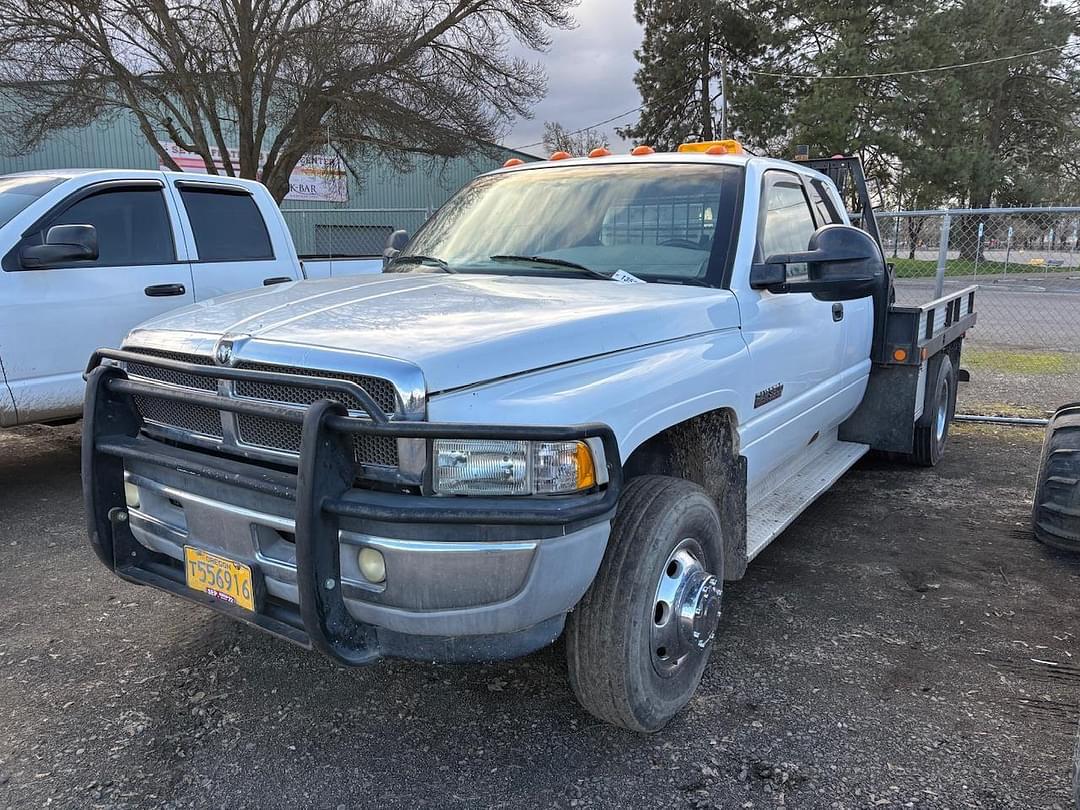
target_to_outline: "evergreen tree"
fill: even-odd
[[[813,154],[858,154],[879,191],[878,204],[920,209],[944,204],[978,207],[1048,201],[1072,202],[1080,193],[1080,45],[1080,6],[1045,0],[748,0],[742,11],[718,0],[678,3],[667,0],[637,0],[636,15],[646,28],[636,80],[645,104],[639,123],[619,133],[666,149],[683,140],[711,137],[710,122],[715,120],[716,77],[722,55],[731,71],[731,121],[738,136],[752,147],[777,156],[791,155],[796,144],[809,144]],[[1048,48],[1060,48],[1031,57],[945,70],[929,69],[994,59]]]
[[[641,66],[634,76],[644,104],[638,123],[618,130],[619,136],[662,149],[670,149],[685,141],[714,139],[721,136],[723,80],[745,79],[744,66],[759,47],[759,31],[746,14],[737,10],[733,3],[715,0],[635,0],[635,17],[645,30],[642,46],[634,52]]]

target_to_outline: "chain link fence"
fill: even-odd
[[[420,208],[369,209],[353,208],[287,208],[282,211],[299,254],[303,256],[334,257],[368,257],[381,255],[388,237],[393,231],[401,229],[414,233],[430,214],[430,209]]]
[[[878,213],[877,219],[888,260],[894,265],[898,304],[919,303],[965,285],[978,284],[977,304],[978,324],[967,336],[962,366],[970,372],[971,381],[960,386],[958,411],[983,415],[1040,416],[1062,404],[1080,399],[1080,207],[959,209]]]

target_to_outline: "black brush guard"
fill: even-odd
[[[90,542],[100,561],[124,579],[163,589],[349,665],[371,664],[381,657],[375,628],[354,620],[345,607],[340,570],[339,525],[342,518],[357,518],[391,523],[560,526],[600,519],[613,514],[623,477],[614,433],[607,425],[553,426],[514,426],[392,421],[361,386],[349,381],[194,364],[121,350],[98,350],[88,365],[82,448],[82,478]],[[296,571],[299,619],[289,607],[264,598],[260,571],[254,570],[257,612],[248,611],[187,587],[184,575],[169,559],[140,545],[128,526],[124,472],[125,459],[155,465],[294,502]],[[584,495],[486,498],[447,498],[405,494],[372,493],[354,488],[356,468],[351,442],[354,433],[430,440],[438,438],[551,441],[602,440],[609,479],[604,488]],[[302,438],[296,474],[155,440],[142,433],[143,422],[133,399],[136,394],[301,424]],[[368,418],[350,416],[342,404],[326,398],[302,410],[129,379],[118,363],[137,362],[191,375],[238,381],[261,381],[291,386],[320,388],[349,394],[361,403]]]

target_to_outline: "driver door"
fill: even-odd
[[[748,464],[748,483],[751,487],[772,471],[790,460],[843,418],[831,402],[839,390],[845,339],[844,307],[818,300],[808,293],[775,293],[750,288],[748,273],[739,275],[732,285],[739,301],[743,333],[751,358],[748,386],[753,390],[752,416],[741,427]],[[770,170],[764,174],[753,262],[761,262],[771,255],[806,251],[817,224],[800,175],[793,172]],[[788,265],[789,278],[808,273],[805,266]]]
[[[101,347],[118,347],[129,330],[142,321],[193,301],[190,267],[180,256],[175,236],[179,231],[165,202],[162,181],[145,180],[101,183],[89,186],[70,196],[31,227],[3,260],[0,302],[0,337],[6,374],[20,422],[67,418],[80,412],[84,386],[82,376],[92,351]],[[62,224],[90,224],[97,230],[99,258],[32,269],[24,267],[20,259],[23,247],[42,244],[49,227]]]

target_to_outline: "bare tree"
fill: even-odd
[[[578,131],[569,131],[559,123],[549,121],[544,123],[543,147],[550,153],[558,151],[565,151],[573,155],[586,155],[593,149],[600,147],[607,147],[609,143],[609,137],[603,132],[595,129],[589,128]]]
[[[536,51],[548,47],[550,29],[571,27],[573,0],[49,0],[0,0],[0,85],[11,102],[3,128],[16,151],[31,150],[59,129],[83,126],[98,118],[130,114],[165,166],[178,167],[159,141],[163,137],[202,157],[212,173],[216,151],[227,175],[261,178],[279,202],[287,194],[289,174],[304,154],[328,144],[348,162],[373,152],[400,159],[402,152],[451,157],[499,136],[509,120],[525,115],[546,90],[540,66],[510,54],[510,39]]]

